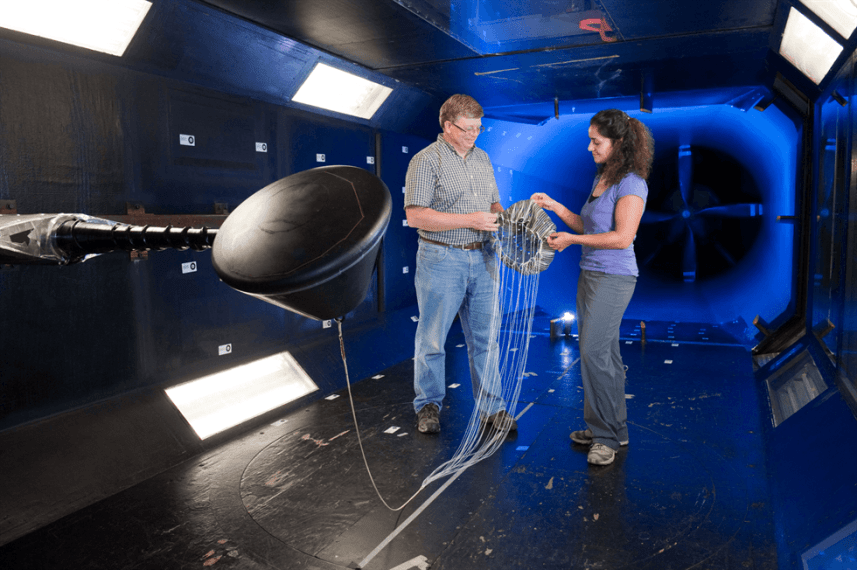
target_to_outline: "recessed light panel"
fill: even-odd
[[[852,0],[801,0],[803,4],[809,8],[842,36],[846,39],[850,37],[857,25],[857,7]]]
[[[122,56],[151,6],[150,2],[143,0],[14,0],[0,3],[0,27],[9,29],[117,56]]]
[[[815,83],[819,84],[827,74],[836,59],[843,50],[842,46],[797,10],[792,7],[786,24],[780,49],[780,54],[788,60]]]
[[[338,69],[319,63],[314,69],[295,95],[293,101],[332,111],[366,119],[370,119],[392,91],[392,89]]]
[[[166,393],[200,438],[204,439],[293,401],[318,389],[316,385],[290,353],[285,352],[166,389]]]

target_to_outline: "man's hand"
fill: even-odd
[[[499,230],[499,225],[497,222],[498,215],[496,213],[480,212],[475,212],[470,215],[472,218],[471,228],[476,230],[493,232]]]

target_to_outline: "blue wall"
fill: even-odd
[[[855,360],[857,275],[854,270],[857,251],[857,224],[854,216],[857,194],[855,183],[854,138],[857,121],[854,111],[856,87],[854,55],[837,75],[832,87],[847,100],[845,107],[834,101],[819,101],[815,106],[812,154],[815,160],[811,183],[805,191],[807,205],[811,210],[809,235],[811,247],[806,275],[808,297],[805,311],[805,335],[775,359],[757,372],[764,397],[767,401],[767,380],[807,355],[827,386],[826,390],[777,426],[766,421],[767,458],[780,568],[786,570],[809,568],[847,568],[853,565],[854,544],[857,539],[857,416],[857,366]],[[814,547],[835,536],[842,538],[839,550],[821,548],[819,553]],[[823,329],[828,320],[835,327],[820,337],[812,331]],[[807,554],[816,557],[805,567],[802,558]],[[763,416],[771,417],[767,406],[762,412]]]
[[[384,251],[391,269],[383,292],[374,279],[366,300],[346,317],[345,331],[378,348],[353,351],[349,363],[358,379],[409,357],[413,348],[409,305],[414,305],[412,274],[402,274],[402,266],[412,265],[417,239],[412,229],[401,227],[404,173],[411,155],[427,142],[415,136],[384,133],[367,125],[244,97],[125,67],[0,41],[6,47],[0,57],[0,198],[17,201],[18,213],[78,213],[106,217],[124,214],[127,202],[140,203],[151,214],[213,214],[215,203],[225,203],[231,210],[257,190],[287,175],[326,164],[353,165],[375,172],[375,160],[386,165],[385,179],[393,191],[396,211]],[[17,266],[0,270],[0,343],[6,355],[0,364],[0,430],[126,392],[187,380],[286,349],[293,350],[326,394],[345,384],[334,329],[237,292],[222,284],[213,271],[209,252],[152,251],[147,260],[132,261],[126,254],[112,253],[67,267]],[[180,266],[189,260],[198,262],[198,272],[183,274]],[[194,134],[196,146],[179,145],[179,134]],[[230,355],[218,356],[219,345],[232,343]],[[382,295],[387,301],[388,314],[378,313]],[[267,143],[267,153],[256,152],[255,142]],[[382,152],[376,157],[376,138],[380,133]],[[410,155],[401,151],[402,145],[411,145]],[[325,154],[325,163],[317,162],[317,154]]]

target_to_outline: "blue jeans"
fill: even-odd
[[[435,403],[441,410],[446,388],[445,363],[445,342],[455,316],[459,314],[467,346],[474,400],[482,403],[481,413],[490,415],[506,407],[501,395],[497,356],[497,343],[496,330],[492,338],[491,324],[498,304],[493,254],[485,249],[464,250],[431,244],[420,239],[416,262],[415,285],[419,309],[419,318],[415,339],[414,384],[415,393],[414,408],[417,412],[428,403]],[[493,349],[493,357],[489,359],[489,349]]]
[[[578,283],[577,300],[579,343],[581,358],[581,369],[584,392],[584,421],[592,432],[594,442],[603,444],[615,450],[620,449],[619,441],[628,441],[627,416],[625,393],[625,373],[620,351],[620,327],[623,316],[635,289],[636,276],[616,275],[581,269]]]

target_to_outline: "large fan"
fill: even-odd
[[[656,161],[649,184],[649,196],[635,247],[642,268],[675,279],[691,282],[720,274],[732,268],[752,248],[761,227],[763,206],[753,177],[738,161],[722,152],[708,148],[681,145],[677,152]]]

